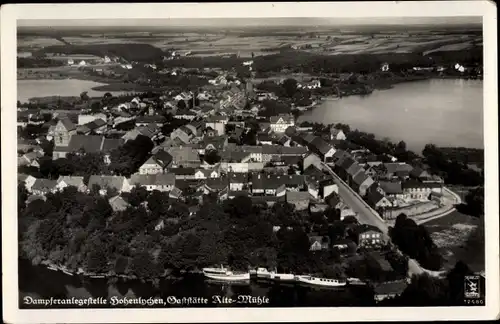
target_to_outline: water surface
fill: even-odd
[[[391,89],[376,91],[366,96],[350,96],[335,100],[326,101],[317,107],[301,116],[298,121],[305,121],[320,122],[325,124],[336,123],[344,123],[363,131],[373,133],[380,138],[388,138],[394,141],[404,140],[408,148],[420,153],[427,142],[442,146],[460,146],[474,148],[484,148],[483,133],[483,82],[476,80],[425,80],[398,84]]]
[[[98,91],[92,90],[93,87],[100,86],[105,84],[87,80],[69,79],[63,79],[59,80],[17,80],[17,101],[26,102],[31,98],[35,97],[58,96],[79,96],[82,92],[87,91],[89,96],[94,97],[102,96],[108,91]],[[114,95],[125,93],[116,91],[111,93]]]

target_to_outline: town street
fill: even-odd
[[[335,182],[339,188],[339,194],[344,201],[353,211],[357,213],[358,222],[375,226],[381,230],[389,240],[388,227],[384,220],[351,188],[326,164],[322,163],[323,167],[333,176]],[[435,276],[439,274],[439,272],[434,272],[423,269],[414,259],[410,259],[408,263],[408,275],[416,274],[420,274],[424,271]]]
[[[326,164],[324,162],[323,165],[328,172],[333,176],[335,182],[339,188],[339,194],[344,201],[352,210],[358,214],[358,219],[360,223],[367,224],[374,226],[380,229],[384,234],[388,235],[388,227],[384,220],[380,216],[351,188]]]

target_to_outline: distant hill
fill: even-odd
[[[132,43],[130,44],[99,44],[77,45],[56,45],[48,46],[34,53],[33,55],[51,53],[62,53],[67,55],[72,54],[81,54],[94,55],[102,57],[107,56],[117,56],[123,58],[128,61],[136,61],[140,62],[149,61],[160,59],[165,54],[162,50],[149,44]]]

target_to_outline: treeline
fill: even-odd
[[[330,134],[331,127],[334,127],[343,131],[346,136],[347,140],[339,143],[337,145],[340,149],[347,150],[367,149],[374,154],[377,158],[384,162],[389,162],[391,161],[389,156],[393,156],[402,162],[406,162],[410,164],[420,160],[420,157],[412,151],[407,149],[404,141],[394,143],[389,140],[381,140],[376,138],[374,134],[351,129],[349,125],[341,123],[327,125],[319,123],[314,123],[305,121],[299,125],[303,127],[312,127],[315,135],[322,136],[329,136]]]
[[[445,183],[449,184],[469,186],[473,187],[484,185],[484,171],[480,173],[470,169],[467,165],[467,157],[468,151],[441,149],[432,144],[427,144],[423,150],[422,153],[425,162],[433,172],[443,176]],[[473,158],[478,159],[480,154],[476,153]]]
[[[220,204],[213,198],[208,198],[195,216],[190,215],[188,206],[181,202],[171,200],[167,193],[156,191],[149,193],[143,188],[135,188],[128,194],[121,195],[130,205],[126,210],[114,213],[106,197],[99,196],[95,187],[90,194],[81,193],[70,187],[60,192],[47,195],[46,201],[37,200],[26,206],[23,200],[28,196],[22,184],[18,189],[19,201],[19,242],[22,255],[36,263],[46,260],[69,267],[73,271],[79,268],[96,273],[116,273],[148,278],[161,276],[165,269],[180,270],[199,269],[204,266],[225,263],[236,269],[245,269],[249,266],[265,266],[305,273],[318,273],[330,277],[343,276],[339,254],[334,250],[312,253],[308,250],[310,245],[305,229],[303,218],[291,205],[279,204],[269,208],[264,205],[256,205],[247,197],[238,197]],[[275,225],[283,226],[277,233],[272,232]]]
[[[278,54],[256,57],[254,60],[254,67],[257,72],[278,72],[285,68],[294,71],[308,73],[368,73],[379,71],[382,63],[388,62],[393,70],[410,69],[414,66],[430,66],[431,60],[418,54],[409,53],[355,54],[323,55],[299,51],[284,51]]]
[[[58,67],[66,65],[64,60],[53,60],[45,58],[37,57],[18,57],[17,60],[17,68],[35,68]]]
[[[62,53],[67,55],[76,54],[80,54],[93,55],[101,57],[108,56],[117,56],[125,59],[128,61],[132,61],[147,62],[153,60],[161,59],[165,55],[162,50],[150,44],[136,43],[128,43],[124,44],[97,44],[75,45],[54,45],[45,47],[34,54],[41,55],[48,53]]]

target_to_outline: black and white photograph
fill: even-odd
[[[3,273],[5,322],[16,323],[168,321],[269,321],[381,320],[444,319],[494,319],[499,317],[498,107],[496,6],[492,1],[343,3],[74,4],[2,6],[2,173]]]

